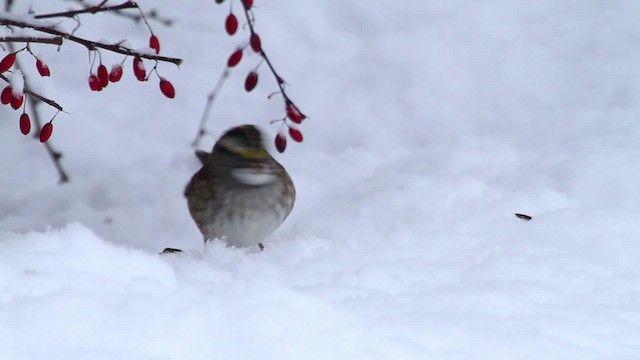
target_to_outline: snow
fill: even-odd
[[[13,96],[22,96],[24,93],[24,77],[22,73],[19,69],[14,69],[10,75],[9,78],[9,83],[11,87]]]
[[[32,27],[36,27],[49,28],[60,31],[65,31],[58,27],[58,23],[49,20],[35,19],[31,14],[27,13],[29,9],[20,9],[24,12],[9,12],[0,9],[0,18],[7,22],[24,24]]]
[[[274,65],[290,86],[287,93],[309,118],[301,124],[304,143],[289,142],[285,154],[274,154],[290,172],[297,188],[297,203],[288,220],[265,242],[266,250],[226,248],[217,242],[204,247],[181,192],[199,164],[190,148],[206,99],[229,56],[247,33],[228,37],[222,26],[229,7],[210,1],[138,1],[143,9],[154,8],[177,21],[172,29],[151,23],[163,46],[161,55],[185,58],[180,68],[161,63],[157,70],[175,85],[177,98],[168,100],[158,90],[154,76],[145,84],[132,77],[131,59],[126,60],[123,79],[96,94],[85,83],[90,66],[83,46],[33,44],[34,50],[46,57],[54,77],[41,79],[20,52],[26,75],[38,92],[59,102],[68,112],[57,115],[51,144],[65,154],[62,160],[72,182],[58,187],[56,174],[40,143],[19,133],[17,111],[1,107],[0,142],[4,151],[0,174],[0,359],[640,359],[640,176],[638,172],[640,93],[640,3],[629,1],[558,2],[553,0],[469,2],[417,1],[406,7],[390,2],[324,0],[255,2],[256,29]],[[248,95],[243,88],[244,76],[258,63],[258,56],[247,52],[224,86],[213,107],[208,129],[217,137],[229,127],[250,122],[262,126],[271,141],[280,128],[267,122],[284,115],[280,99],[266,100],[277,86],[263,65],[258,86]],[[83,20],[77,36],[148,43],[146,27],[103,14]],[[40,12],[54,11],[59,4],[38,0],[32,6]],[[122,62],[121,55],[101,53],[104,65]],[[182,248],[185,253],[158,255],[166,247]],[[56,111],[41,105],[44,122]],[[513,213],[530,214],[532,221],[521,221]],[[215,138],[206,138],[201,147],[210,148]]]
[[[6,37],[10,36],[17,37],[33,38],[42,39],[55,39],[57,35],[51,35],[42,33],[35,30],[31,28],[19,28],[15,27],[11,28],[5,27],[0,29],[0,37]],[[1,16],[7,13],[0,13],[0,17]]]

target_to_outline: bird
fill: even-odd
[[[292,211],[296,197],[296,189],[290,176],[283,166],[270,155],[265,146],[261,132],[255,125],[241,125],[229,129],[216,141],[211,152],[196,151],[196,155],[203,166],[192,177],[185,189],[184,193],[190,214],[203,236],[205,242],[217,239],[225,241],[227,245],[238,247],[258,246],[261,250],[265,250],[262,242],[280,226]]]

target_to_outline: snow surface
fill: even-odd
[[[0,142],[4,151],[0,169],[0,359],[640,359],[640,86],[640,2],[631,0],[585,1],[415,1],[407,3],[356,0],[256,1],[256,28],[276,68],[291,86],[288,91],[309,119],[301,127],[306,139],[276,157],[290,170],[299,194],[291,217],[266,243],[266,252],[211,245],[203,248],[200,235],[188,215],[182,189],[199,164],[189,147],[206,99],[229,55],[246,34],[227,37],[222,28],[229,4],[195,1],[138,1],[177,21],[172,29],[154,25],[165,55],[185,58],[180,69],[163,63],[158,70],[176,86],[176,99],[164,99],[153,76],[147,84],[134,80],[129,59],[122,81],[97,93],[89,91],[86,49],[66,43],[59,54],[54,46],[33,45],[47,57],[52,77],[39,78],[30,58],[20,56],[40,92],[55,99],[70,113],[57,116],[51,144],[64,152],[63,163],[71,175],[71,183],[58,187],[56,174],[39,142],[18,133],[18,113],[5,106],[0,109]],[[271,137],[279,130],[267,123],[283,113],[281,101],[265,99],[276,87],[263,65],[258,86],[251,95],[243,92],[243,78],[259,59],[247,55],[227,82],[214,107],[209,129],[218,136],[230,126],[246,123],[262,125]],[[77,36],[129,40],[133,47],[144,47],[149,39],[145,27],[103,14],[83,21]],[[41,12],[59,10],[59,2],[39,0],[32,5]],[[184,254],[157,255],[165,246],[186,249]],[[120,56],[103,53],[106,66],[122,61]],[[534,216],[528,223],[513,216],[516,211]],[[42,106],[43,116],[53,116],[56,110]]]

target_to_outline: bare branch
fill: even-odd
[[[26,80],[25,82],[24,93],[29,95],[36,99],[45,103],[53,107],[62,112],[65,112],[62,106],[58,104],[58,103],[39,94],[29,89],[29,88],[26,84]],[[9,83],[9,79],[4,75],[0,73],[0,78]]]
[[[82,38],[48,27],[4,17],[0,13],[0,24],[16,26],[22,28],[32,28],[38,31],[53,35],[60,36],[70,41],[75,42],[84,46],[89,50],[97,50],[98,48],[130,56],[137,56],[148,59],[172,63],[179,66],[183,61],[182,59],[163,56],[147,53],[142,53],[118,44],[111,45],[93,41]]]
[[[155,9],[152,9],[147,12],[144,15],[145,18],[156,21],[166,26],[173,26],[174,20],[169,18],[161,17]],[[139,21],[143,19],[143,17],[138,15],[128,14],[123,13],[119,11],[115,12],[121,15],[121,16],[128,17],[135,21]]]
[[[174,21],[173,19],[163,17],[158,14],[157,10],[153,9],[140,14],[133,14],[119,10],[115,10],[110,13],[133,20],[135,22],[141,22],[144,18],[156,21],[162,24],[162,25],[169,26],[173,25]],[[86,9],[94,7],[95,5],[86,4],[84,0],[72,0],[82,6]]]
[[[264,60],[274,77],[280,90],[280,93],[286,105],[292,105],[299,111],[298,108],[289,97],[286,92],[285,87],[286,82],[284,80],[276,71],[269,58],[264,50],[262,46],[260,46],[260,55]],[[256,34],[254,29],[253,22],[253,15],[250,9],[245,5],[244,1],[242,1],[242,5],[247,22],[250,32],[250,38]],[[304,118],[308,117],[307,116],[299,112]]]
[[[32,91],[25,87],[24,92],[32,97],[49,105],[53,107],[62,112],[66,112],[58,103],[35,92]]]
[[[37,15],[32,16],[36,19],[45,19],[57,17],[73,17],[77,15],[89,13],[90,14],[95,14],[100,12],[111,11],[116,11],[125,9],[138,8],[138,5],[134,2],[128,1],[122,4],[113,6],[103,6],[104,2],[98,5],[94,6],[88,6],[81,10],[74,10],[62,12],[53,13]]]
[[[16,36],[5,36],[0,38],[0,42],[21,42],[40,43],[62,45],[63,40],[62,36],[46,37],[38,37]]]

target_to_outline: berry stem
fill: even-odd
[[[282,77],[278,73],[269,58],[262,45],[261,44],[259,54],[267,65],[270,71],[274,77],[279,88],[279,91],[286,105],[292,104],[295,106],[294,102],[290,99],[286,92],[285,87],[286,83]],[[250,38],[256,34],[253,23],[253,19],[254,17],[251,9],[246,7],[247,6],[242,6],[250,33]],[[301,115],[306,116],[301,113]]]

